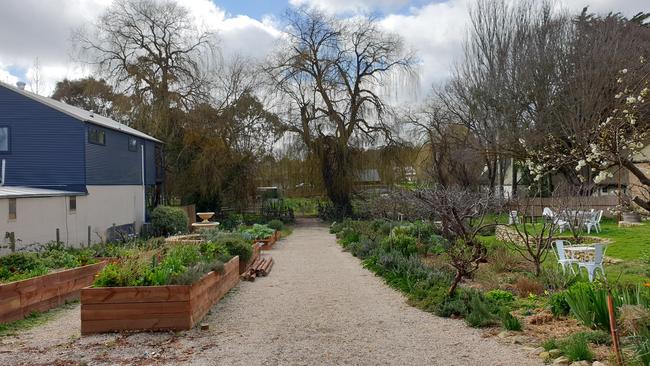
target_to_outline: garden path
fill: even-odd
[[[298,224],[291,236],[277,243],[271,252],[276,264],[269,276],[252,282],[243,282],[214,307],[204,322],[211,326],[206,332],[196,329],[187,332],[125,335],[114,334],[79,337],[79,306],[65,310],[43,325],[17,335],[0,338],[0,364],[50,365],[77,364],[101,365],[115,364],[254,365],[541,365],[537,359],[527,357],[517,346],[482,337],[482,331],[466,327],[462,321],[440,318],[409,306],[402,295],[385,285],[382,280],[363,268],[357,259],[342,250],[326,227],[315,222],[303,222]]]

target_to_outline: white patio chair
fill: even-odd
[[[509,212],[509,220],[508,225],[517,224],[521,223],[519,221],[518,212],[515,210]]]
[[[580,271],[581,267],[586,269],[588,273],[589,282],[593,282],[594,277],[596,269],[600,269],[602,275],[604,276],[604,269],[603,265],[604,255],[604,248],[603,244],[595,244],[594,247],[595,251],[594,258],[594,262],[578,262],[578,267]]]
[[[558,260],[558,264],[562,266],[563,273],[567,273],[566,272],[567,265],[571,272],[575,274],[575,269],[574,271],[573,265],[579,262],[576,260],[571,258],[567,258],[564,248],[565,243],[569,243],[568,241],[562,240],[555,240],[551,243],[554,248],[554,252]]]
[[[553,211],[548,207],[544,207],[543,209],[542,216],[545,218],[551,219],[555,217],[555,215]]]
[[[597,234],[601,230],[600,226],[600,222],[602,218],[603,210],[599,210],[599,211],[594,212],[584,223],[587,229],[587,233],[590,234],[591,229],[594,228]]]

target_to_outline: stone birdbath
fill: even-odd
[[[191,225],[195,230],[198,229],[206,229],[213,228],[219,225],[219,222],[213,222],[208,220],[213,217],[215,213],[213,212],[200,212],[196,215],[201,218],[201,222],[192,223]]]

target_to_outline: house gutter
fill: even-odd
[[[144,144],[142,144],[141,147],[141,180],[142,184],[143,202],[142,200],[143,208],[142,219],[143,225],[146,221],[146,193],[145,172],[145,161]]]
[[[0,181],[0,186],[4,186],[5,182],[5,171],[6,163],[4,158],[1,162]]]

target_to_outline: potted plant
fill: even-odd
[[[620,193],[619,196],[619,205],[616,206],[616,210],[621,213],[622,221],[626,223],[641,223],[641,214],[635,209],[637,208],[630,197],[624,193]]]

